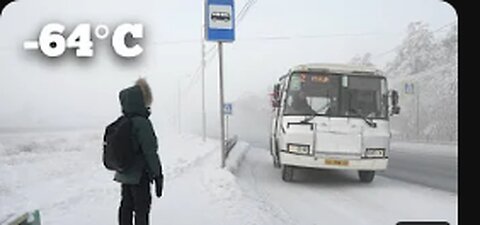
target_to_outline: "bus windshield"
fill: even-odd
[[[383,119],[387,118],[387,108],[388,96],[385,77],[376,76],[367,76],[359,75],[337,74],[307,73],[293,73],[289,80],[284,115],[322,115],[336,117],[363,117],[375,119],[376,118]]]

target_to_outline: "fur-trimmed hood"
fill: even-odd
[[[146,107],[150,107],[153,101],[153,97],[151,91],[151,89],[145,78],[139,78],[135,83],[135,85],[139,86],[142,92],[144,103]]]

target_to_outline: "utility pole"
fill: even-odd
[[[420,113],[420,90],[418,82],[417,81],[416,90],[416,124],[417,134],[417,138],[420,139],[420,121],[419,117]]]
[[[177,100],[178,104],[178,110],[177,114],[178,122],[178,132],[181,133],[181,80],[179,77],[178,84],[178,102]]]
[[[201,44],[202,58],[201,62],[202,78],[202,139],[205,143],[206,139],[206,118],[205,99],[205,63],[206,65],[205,58],[205,45],[204,36],[205,24],[202,24],[202,28],[201,35],[202,33]],[[205,15],[205,12],[202,14]]]

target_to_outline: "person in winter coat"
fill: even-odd
[[[293,100],[291,104],[292,109],[296,111],[296,113],[309,114],[315,114],[316,112],[312,109],[310,105],[307,101],[306,97],[306,93],[304,91],[300,90],[299,92],[293,95]]]
[[[115,173],[114,180],[121,183],[121,201],[119,209],[118,219],[120,225],[132,225],[133,218],[135,221],[135,225],[145,225],[149,224],[149,216],[151,201],[150,184],[155,180],[155,192],[157,197],[161,197],[163,189],[163,175],[162,168],[159,157],[157,153],[158,148],[157,139],[151,122],[149,118],[152,101],[151,89],[145,79],[141,78],[136,81],[135,85],[122,90],[119,95],[123,115],[132,119],[132,129],[134,143],[139,147],[135,151],[142,153],[136,155],[133,165],[125,171]]]

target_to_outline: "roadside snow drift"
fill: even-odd
[[[40,209],[42,224],[116,224],[116,215],[120,197],[120,185],[113,181],[113,172],[106,170],[102,163],[102,131],[84,131],[80,132],[20,133],[0,135],[0,224],[6,219],[15,215],[36,209]],[[165,190],[166,194],[175,189],[168,184],[187,170],[196,167],[196,163],[216,148],[215,142],[210,140],[204,143],[199,137],[188,135],[159,137],[159,153],[164,171],[166,185]],[[154,200],[153,207],[164,200]]]

